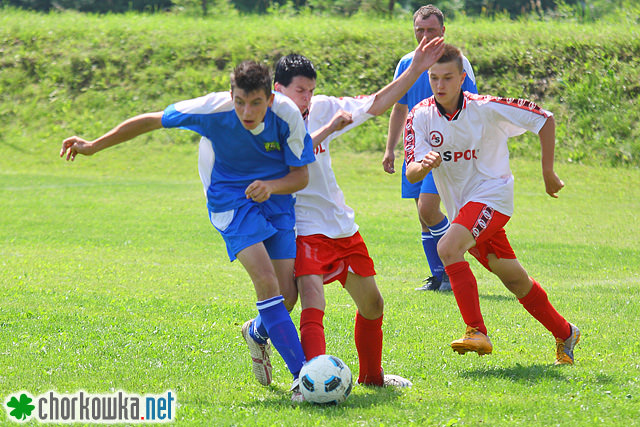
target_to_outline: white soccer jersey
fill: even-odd
[[[341,98],[318,95],[312,98],[309,114],[306,120],[308,132],[311,134],[328,123],[337,111],[342,110],[352,113],[353,123],[338,132],[332,133],[315,149],[316,161],[308,165],[309,177],[309,183],[304,189],[296,193],[296,202],[295,206],[297,235],[303,235],[322,234],[330,238],[338,238],[349,237],[357,232],[358,227],[354,219],[354,211],[346,204],[343,193],[339,187],[332,169],[329,148],[331,140],[374,116],[367,113],[376,96],[350,97]]]
[[[470,201],[483,203],[508,216],[513,215],[513,177],[509,165],[508,138],[522,134],[528,130],[537,134],[552,114],[529,101],[518,99],[475,95],[464,91],[459,109],[454,115],[447,115],[439,109],[434,97],[427,98],[413,108],[406,120],[405,153],[407,163],[421,160],[429,151],[437,151],[442,158],[441,166],[432,170],[436,185],[450,218],[455,218],[462,207]]]

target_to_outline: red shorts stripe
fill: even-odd
[[[307,236],[297,236],[296,242],[297,250],[295,265],[295,278],[305,275],[322,275],[324,284],[337,280],[344,286],[349,271],[364,277],[376,275],[373,262],[368,253],[367,247],[358,231],[353,236],[335,239],[319,234]]]
[[[461,225],[468,229],[472,234],[476,242],[476,246],[467,251],[472,255],[486,268],[491,271],[488,262],[487,254],[494,254],[497,258],[512,259],[516,259],[516,256],[507,238],[504,228],[510,217],[503,214],[497,211],[485,204],[476,202],[470,202],[463,206],[458,215],[453,222]]]

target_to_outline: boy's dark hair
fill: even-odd
[[[279,83],[286,87],[290,84],[293,78],[297,76],[301,76],[316,80],[317,76],[316,70],[310,60],[303,56],[298,54],[290,54],[280,58],[275,67],[274,83]]]
[[[426,19],[433,15],[438,19],[440,25],[443,26],[444,24],[444,15],[440,9],[433,5],[429,4],[421,7],[415,12],[413,18],[413,22],[415,23],[417,18]]]
[[[254,61],[243,61],[235,67],[230,76],[231,89],[233,93],[234,88],[238,88],[248,93],[260,90],[263,90],[268,99],[271,94],[271,76],[269,68],[267,66],[259,64]]]
[[[456,47],[450,44],[444,44],[444,51],[442,55],[438,60],[437,63],[442,63],[455,62],[460,72],[463,72],[463,67],[462,54],[460,50]]]

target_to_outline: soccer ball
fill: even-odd
[[[300,385],[302,394],[306,401],[317,404],[338,404],[346,400],[350,393],[352,388],[352,376],[349,367],[337,357],[329,355],[319,355],[308,362],[303,366],[300,372]]]

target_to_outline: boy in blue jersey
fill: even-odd
[[[231,76],[231,91],[208,94],[202,97],[172,104],[163,111],[143,114],[127,120],[96,140],[90,142],[76,136],[63,140],[60,156],[73,161],[77,154],[90,155],[155,129],[178,127],[192,130],[205,137],[200,145],[199,170],[206,195],[210,221],[223,237],[230,260],[239,259],[254,284],[260,321],[268,332],[272,342],[285,361],[294,378],[294,388],[297,384],[298,374],[305,360],[296,329],[284,304],[280,289],[290,289],[290,286],[280,284],[279,280],[293,282],[293,268],[296,251],[294,226],[295,222],[293,193],[305,187],[308,181],[307,164],[314,161],[312,142],[296,105],[285,96],[272,93],[270,73],[268,67],[246,60],[236,67]]]
[[[406,164],[403,160],[402,171],[402,198],[413,198],[417,206],[422,232],[422,244],[432,275],[424,281],[424,285],[415,289],[420,291],[428,290],[451,291],[450,283],[445,273],[443,264],[437,253],[437,243],[448,229],[450,225],[447,218],[440,209],[440,200],[431,172],[423,180],[412,184],[406,179]],[[386,149],[382,162],[384,170],[388,173],[395,173],[394,163],[395,157],[394,150],[402,135],[408,113],[414,106],[424,99],[433,95],[430,85],[428,71],[425,71],[411,88],[394,106],[390,115]],[[432,5],[426,5],[418,9],[413,16],[414,33],[418,43],[424,36],[428,41],[438,37],[443,37],[445,30],[443,13],[436,7]],[[461,90],[477,93],[473,70],[467,58],[463,56],[463,67],[466,73],[466,77]],[[413,51],[403,57],[398,63],[394,77],[395,80],[405,71],[413,61]]]

